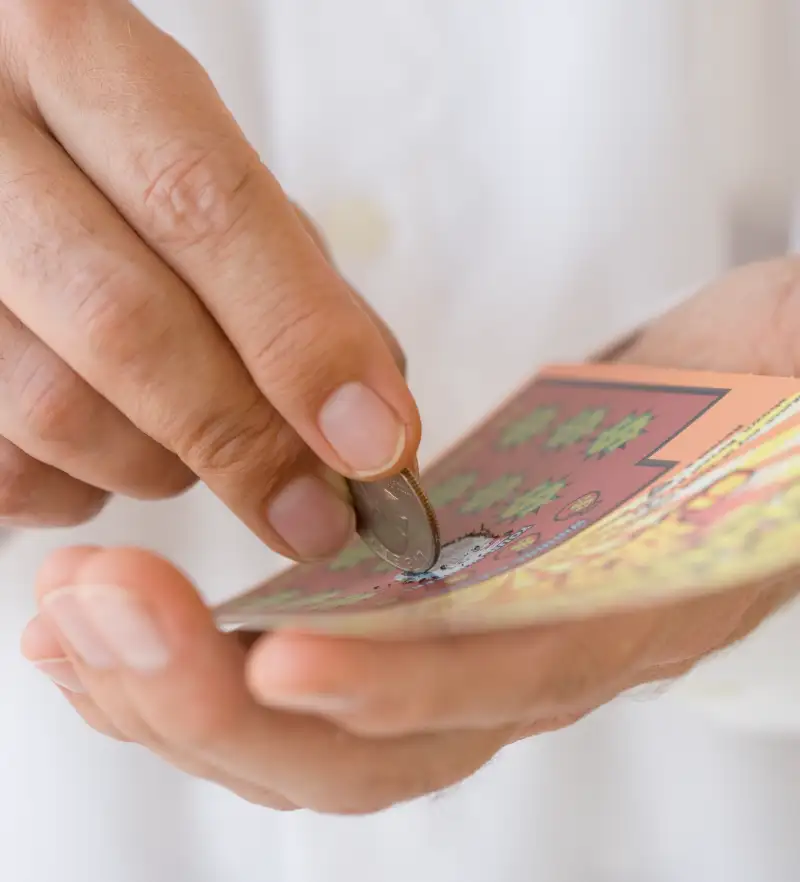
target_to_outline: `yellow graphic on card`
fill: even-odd
[[[661,590],[676,592],[746,581],[800,563],[797,529],[800,517],[800,426],[796,426],[686,483],[671,481],[672,490],[665,494],[659,487],[622,507],[566,544],[506,576],[491,580],[495,592],[502,588],[503,602],[515,605],[544,602],[560,610],[572,602],[583,606],[590,600],[654,596]],[[487,584],[476,586],[483,601],[488,595]]]

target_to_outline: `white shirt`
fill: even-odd
[[[146,0],[140,6],[201,58],[248,135],[290,192],[323,226],[342,269],[395,328],[410,357],[411,379],[425,422],[423,459],[445,446],[543,361],[580,357],[665,309],[677,297],[738,261],[787,248],[792,228],[794,121],[800,114],[793,88],[793,0],[402,0]],[[0,555],[0,877],[11,882],[201,882],[224,879],[272,882],[700,882],[797,882],[800,851],[795,822],[800,806],[800,612],[783,613],[742,645],[649,702],[625,697],[572,729],[511,747],[478,775],[444,795],[361,820],[273,814],[173,771],[139,749],[104,741],[84,726],[56,691],[18,658],[17,636],[33,611],[31,584],[36,566],[50,547],[85,541],[138,543],[163,552],[189,571],[210,599],[220,599],[261,578],[279,563],[201,489],[183,499],[156,505],[116,501],[98,521],[79,530],[20,535]]]

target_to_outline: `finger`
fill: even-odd
[[[388,642],[345,640],[290,633],[268,635],[250,654],[247,677],[253,694],[266,705],[322,714],[353,731],[373,735],[391,735],[472,727],[485,728],[522,721],[536,722],[602,705],[620,692],[653,677],[656,669],[677,665],[685,669],[751,631],[775,607],[776,595],[767,596],[761,585],[654,607],[563,624],[499,633],[408,642]]]
[[[110,492],[145,498],[162,498],[186,490],[194,478],[178,458],[142,433],[85,382],[0,303],[0,433],[35,459],[53,466],[79,480]]]
[[[419,420],[413,399],[381,335],[310,238],[280,188],[241,133],[199,64],[127,4],[94,1],[86,3],[92,14],[68,20],[50,4],[45,3],[35,23],[39,46],[49,44],[46,53],[32,46],[31,81],[39,109],[61,143],[142,236],[192,286],[236,348],[260,389],[319,456],[338,472],[361,478],[382,475],[412,461],[420,438]]]
[[[85,690],[72,664],[67,657],[55,631],[39,615],[28,623],[21,637],[21,650],[24,657],[33,663],[37,670],[46,676],[64,691],[68,693],[83,694]]]
[[[37,616],[28,626],[23,635],[23,653],[36,652],[46,649],[53,654],[52,657],[42,658],[37,661],[32,658],[36,669],[45,676],[59,689],[63,696],[88,726],[99,734],[121,742],[131,741],[119,728],[112,723],[109,717],[86,691],[71,661],[67,658],[54,633],[41,618]],[[47,632],[46,638],[43,632]]]
[[[247,679],[255,697],[267,705],[325,714],[352,731],[376,736],[529,723],[580,713],[605,702],[622,689],[650,659],[647,648],[658,625],[655,612],[644,612],[492,634],[455,636],[424,641],[386,642],[333,639],[284,632],[267,637],[250,654]]]
[[[100,734],[122,742],[132,741],[120,728],[113,724],[109,716],[86,691],[72,661],[67,657],[54,631],[41,616],[37,616],[28,625],[22,635],[22,650],[24,655],[35,664],[36,668],[53,682],[72,706],[89,726]],[[216,780],[242,798],[255,804],[283,811],[296,810],[294,805],[277,794],[228,777],[210,774],[208,768],[184,761],[159,745],[146,743],[162,757],[190,774]]]
[[[53,682],[86,723],[98,733],[122,742],[132,741],[120,728],[113,724],[108,714],[98,706],[93,697],[88,694],[72,662],[67,656],[54,631],[41,616],[37,616],[28,625],[22,635],[22,651],[24,656],[34,663],[35,667]],[[247,783],[222,776],[219,782],[247,801],[277,810],[286,811],[297,809],[294,805],[276,794],[261,788],[250,787]],[[208,774],[208,768],[184,762],[158,745],[147,745],[156,750],[161,756],[189,773],[217,780],[217,776]]]
[[[800,259],[792,257],[742,267],[703,289],[663,317],[645,328],[622,353],[621,360],[626,362],[689,369],[790,376],[800,374]]]
[[[216,780],[233,780],[280,794],[291,803],[324,811],[347,812],[371,811],[453,784],[485,763],[502,745],[506,733],[453,733],[432,737],[376,741],[362,740],[321,720],[273,712],[254,703],[243,678],[244,652],[236,638],[216,632],[211,617],[186,579],[164,561],[141,552],[121,549],[95,555],[84,565],[70,587],[63,586],[42,596],[41,609],[71,653],[84,683],[102,708],[114,707],[110,718],[118,724],[119,702],[128,703],[127,715],[136,715],[178,765],[203,765]]]
[[[95,700],[93,695],[87,693],[87,688],[79,672],[81,666],[70,659],[57,631],[47,619],[40,614],[29,623],[22,635],[21,646],[23,655],[60,687],[65,696],[87,724],[100,733],[121,741],[134,741]],[[40,569],[37,578],[37,597],[45,597],[62,586],[76,581],[83,566],[102,550],[96,546],[80,546],[61,550],[54,553]],[[278,810],[292,810],[296,807],[277,794],[222,775],[220,783],[249,801]],[[162,744],[142,742],[156,750],[169,761],[192,774],[216,779],[205,765],[188,762],[163,749]],[[84,679],[90,686],[94,685],[90,676]]]
[[[35,664],[46,664],[51,661],[61,663],[66,661],[66,655],[55,632],[39,615],[30,621],[23,632],[21,639],[21,650],[24,657]],[[83,691],[81,686],[77,686],[72,691]],[[73,688],[69,684],[66,688]]]
[[[107,501],[107,493],[74,479],[60,471],[29,456],[5,438],[0,437],[0,523],[22,527],[31,526],[64,527],[82,523],[97,515]]]
[[[294,558],[321,558],[338,550],[352,535],[354,517],[343,486],[333,488],[314,457],[258,391],[237,356],[194,296],[120,219],[51,140],[11,112],[0,117],[0,297],[24,324],[149,437],[175,453],[269,545]]]
[[[41,616],[36,616],[26,627],[21,637],[21,652],[39,671],[50,679],[89,726],[99,733],[120,741],[128,740],[111,722],[106,714],[101,711],[91,697],[85,694],[85,689],[73,665],[69,659],[56,633]],[[55,553],[39,573],[39,586],[59,584],[62,579],[69,580],[81,563],[98,550],[96,546],[82,546],[63,550]]]
[[[614,684],[624,682],[625,672],[633,665],[648,634],[646,622],[606,620],[600,627],[583,623],[472,636],[458,636],[424,641],[386,642],[335,639],[283,632],[266,637],[249,655],[248,681],[254,696],[266,705],[324,714],[354,732],[382,736],[470,728],[489,728],[560,715],[597,704]]]

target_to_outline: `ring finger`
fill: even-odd
[[[248,801],[278,810],[293,810],[295,806],[277,793],[226,774],[208,764],[187,756],[165,744],[151,728],[138,719],[133,707],[118,688],[108,691],[108,682],[104,683],[91,671],[87,672],[81,660],[77,659],[46,618],[39,615],[29,623],[22,636],[21,644],[23,655],[58,686],[63,695],[89,726],[99,733],[120,741],[132,741],[143,745],[174,766],[194,776],[215,781]],[[40,571],[37,581],[37,593],[44,597],[49,590],[74,580],[81,568],[102,549],[95,546],[82,546],[62,550],[53,555]]]
[[[107,494],[101,490],[75,479],[56,469],[29,456],[5,438],[0,435],[0,525],[19,526],[45,526],[58,527],[71,526],[86,521],[98,513],[106,501]]]
[[[106,491],[142,498],[159,498],[183,491],[192,481],[193,475],[178,458],[140,431],[84,381],[0,303],[0,433],[31,457],[56,468],[76,479]]]

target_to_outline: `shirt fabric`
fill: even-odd
[[[145,0],[140,7],[200,58],[250,138],[286,188],[321,224],[342,270],[394,327],[410,359],[410,379],[424,418],[423,461],[448,445],[544,361],[580,358],[660,313],[687,292],[743,260],[784,251],[792,245],[796,100],[794,59],[795,8],[790,0],[409,0]],[[198,488],[181,499],[157,504],[115,500],[96,522],[76,530],[18,534],[0,550],[0,865],[8,882],[412,882],[797,882],[800,851],[796,828],[800,799],[800,612],[792,608],[769,621],[758,633],[674,685],[643,697],[624,696],[576,726],[510,747],[471,779],[443,794],[363,819],[280,814],[248,805],[213,785],[189,779],[138,748],[106,741],[85,726],[53,687],[18,657],[18,635],[34,611],[31,587],[35,568],[49,549],[76,542],[136,543],[166,554],[191,574],[210,601],[233,595],[281,565],[209,494]]]

